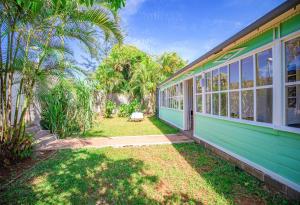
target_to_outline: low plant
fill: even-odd
[[[141,103],[137,100],[136,99],[132,101],[128,106],[128,112],[130,116],[133,112],[134,112],[142,110],[141,109]]]
[[[129,116],[128,109],[129,105],[125,104],[121,104],[119,107],[118,114],[119,117],[128,117]]]
[[[108,100],[105,105],[104,117],[107,118],[111,118],[114,110],[116,107],[116,105],[113,101],[109,100]]]

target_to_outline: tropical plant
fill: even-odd
[[[178,70],[184,67],[187,63],[187,61],[183,60],[177,53],[173,52],[169,53],[165,53],[161,55],[158,59],[158,61],[160,64],[162,68],[163,78],[166,79]]]
[[[118,19],[115,12],[117,8],[123,5],[124,0],[102,0],[96,2],[97,6],[91,6],[93,0],[0,0],[0,6],[0,90],[0,107],[1,125],[0,146],[1,154],[0,158],[1,162],[14,161],[23,157],[22,151],[25,151],[25,144],[31,144],[31,138],[25,132],[25,116],[30,105],[34,98],[34,91],[39,83],[46,82],[46,79],[51,75],[64,72],[65,69],[69,69],[76,68],[71,64],[72,54],[72,50],[69,48],[70,40],[75,39],[83,43],[88,49],[92,56],[98,52],[94,48],[100,33],[106,39],[113,38],[122,43],[122,36],[118,24]],[[17,90],[17,94],[13,98],[13,85]]]
[[[121,117],[128,117],[129,116],[128,109],[128,105],[126,104],[121,104],[119,107],[118,112],[118,116]]]
[[[104,117],[109,118],[111,118],[114,110],[116,109],[116,103],[112,102],[114,101],[108,100],[105,105]]]
[[[84,133],[87,128],[91,127],[92,119],[92,108],[91,110],[92,102],[92,89],[83,81],[74,80],[70,79],[66,79],[62,78],[53,88],[39,89],[39,100],[41,107],[41,124],[44,128],[49,130],[53,133],[56,133],[60,138],[64,138],[68,136],[82,132]]]

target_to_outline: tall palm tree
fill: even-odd
[[[83,43],[92,55],[96,52],[94,45],[98,42],[99,36],[103,36],[106,40],[112,38],[121,43],[123,38],[119,26],[115,8],[118,2],[123,2],[123,0],[104,0],[96,1],[93,7],[89,5],[94,1],[88,0],[37,0],[33,1],[27,0],[0,0],[0,78],[0,114],[1,118],[0,153],[0,161],[12,160],[24,156],[25,151],[31,147],[31,140],[25,132],[25,115],[29,106],[33,100],[35,87],[38,83],[43,82],[50,76],[54,74],[63,73],[65,69],[77,68],[72,65],[72,50],[68,47],[75,41],[70,41],[75,39]],[[13,99],[13,86],[17,86],[17,95]],[[82,1],[86,5],[81,5]]]

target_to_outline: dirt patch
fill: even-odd
[[[267,203],[264,200],[257,197],[241,196],[237,197],[236,197],[234,201],[236,203],[234,204],[243,205],[264,205]]]
[[[26,159],[19,162],[15,164],[12,164],[8,167],[2,168],[1,166],[0,171],[0,188],[4,185],[8,183],[15,178],[16,178],[21,175],[24,171],[29,169],[39,162],[44,160],[50,157],[55,151],[38,151],[40,152],[35,152],[32,157]]]
[[[163,196],[170,196],[172,192],[170,190],[166,183],[163,182],[165,181],[160,180],[158,184],[156,185],[155,189]]]

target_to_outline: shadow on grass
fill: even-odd
[[[199,204],[196,200],[179,195],[174,195],[165,196],[161,202],[148,197],[143,187],[149,185],[156,185],[159,181],[158,176],[146,174],[144,170],[144,162],[133,158],[115,159],[107,157],[104,152],[84,150],[73,151],[69,150],[62,150],[53,158],[39,164],[31,171],[27,173],[18,181],[2,193],[0,193],[0,204],[170,204],[190,201]]]
[[[155,116],[150,116],[152,117],[148,117],[149,121],[155,126],[164,134],[174,134],[179,132],[179,129],[171,126],[167,124]]]
[[[194,143],[191,144],[173,144],[173,146],[178,152],[188,163],[214,190],[217,194],[223,197],[228,201],[239,204],[287,204],[288,202],[281,194],[277,193],[272,193],[265,190],[264,183],[240,169],[236,167],[232,164],[220,158],[209,150],[201,145]],[[291,200],[290,203],[294,203]]]

